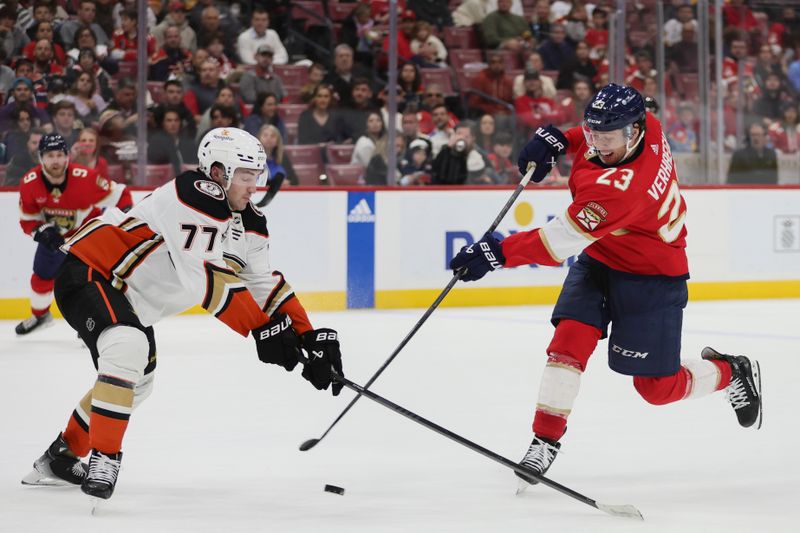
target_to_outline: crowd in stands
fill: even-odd
[[[289,184],[344,183],[421,185],[434,184],[509,184],[520,179],[514,161],[520,146],[537,127],[552,123],[563,129],[580,124],[586,103],[609,79],[609,21],[616,0],[398,0],[396,144],[389,147],[388,78],[388,0],[289,1],[150,0],[145,14],[136,9],[136,0],[0,0],[0,185],[14,185],[37,160],[34,141],[44,132],[57,131],[67,139],[74,160],[103,168],[112,179],[130,181],[137,154],[137,98],[146,99],[149,165],[162,168],[161,181],[196,163],[196,142],[212,127],[240,126],[258,137],[268,150],[271,171],[285,173]],[[776,153],[791,154],[800,151],[800,20],[795,6],[729,0],[723,8],[724,36],[723,87],[717,88],[724,93],[724,149],[733,155],[730,181],[771,181],[773,173],[741,169],[754,158],[774,162]],[[666,0],[664,6],[666,25],[657,28],[655,0],[642,0],[627,5],[625,82],[649,97],[658,98],[654,35],[663,31],[666,65],[663,75],[666,101],[660,102],[664,131],[674,153],[697,152],[702,107],[698,97],[699,71],[715,67],[698,61],[697,7],[689,0]],[[144,95],[136,81],[140,17],[146,17],[147,83]],[[563,184],[564,169],[555,169],[547,182]],[[388,169],[389,150],[395,150],[397,169]],[[716,140],[714,108],[711,112],[711,138]]]

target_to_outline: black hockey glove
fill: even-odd
[[[524,146],[519,155],[518,166],[521,173],[526,174],[530,163],[536,163],[536,168],[531,179],[535,182],[541,182],[555,165],[560,155],[566,152],[568,144],[566,137],[559,129],[552,125],[538,128],[529,142]]]
[[[43,245],[52,251],[57,251],[61,245],[63,245],[65,241],[63,237],[55,226],[51,224],[44,224],[37,227],[33,232],[33,239],[37,242]]]
[[[288,371],[292,371],[298,363],[300,354],[299,339],[291,326],[292,322],[290,317],[282,313],[278,313],[267,323],[260,327],[252,330],[256,343],[258,357],[262,362],[267,363],[281,365]]]
[[[331,370],[344,377],[342,366],[341,354],[338,339],[338,334],[334,329],[322,328],[306,332],[302,336],[302,344],[308,355],[308,361],[305,365],[302,374],[305,379],[309,381],[319,390],[327,390],[328,386],[332,384],[332,392],[334,396],[339,395],[343,385],[332,380]]]
[[[502,248],[499,241],[490,233],[486,233],[483,238],[469,246],[462,247],[458,254],[450,261],[450,267],[456,274],[459,270],[463,270],[460,279],[464,281],[475,281],[480,279],[489,272],[501,267],[505,262],[505,258],[502,252]]]

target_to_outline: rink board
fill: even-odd
[[[467,189],[423,190],[283,190],[267,209],[272,268],[282,271],[310,310],[333,310],[349,308],[427,307],[452,277],[446,263],[460,247],[479,238],[509,198],[512,189]],[[765,298],[800,297],[800,188],[771,189],[743,188],[684,188],[683,194],[688,206],[688,251],[691,271],[690,294],[692,299]],[[568,268],[564,267],[524,267],[496,272],[476,284],[458,285],[442,304],[452,306],[546,304],[554,302]],[[18,193],[0,191],[0,208],[5,228],[1,235],[6,256],[0,278],[0,318],[19,318],[28,315],[27,293],[35,244],[18,226]],[[497,229],[503,236],[537,227],[565,210],[571,199],[566,189],[526,189]],[[138,200],[148,193],[139,191],[133,195]]]

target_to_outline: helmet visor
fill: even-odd
[[[608,131],[599,131],[590,129],[584,121],[582,129],[588,145],[593,147],[600,152],[614,151],[627,146],[627,140],[625,135],[623,129],[619,129]]]
[[[269,175],[269,170],[265,167],[260,169],[240,167],[234,170],[231,180],[232,184],[239,184],[248,187],[254,185],[257,187],[266,187]]]

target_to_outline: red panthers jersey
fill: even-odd
[[[67,166],[65,182],[54,186],[44,177],[41,164],[35,167],[23,177],[20,183],[20,223],[25,233],[30,234],[39,226],[46,223],[53,223],[64,237],[69,237],[86,221],[99,215],[107,207],[117,207],[127,211],[132,205],[132,198],[125,185],[111,181],[101,175],[94,169],[71,163]]]
[[[687,231],[685,227],[686,205],[680,191],[672,155],[659,121],[647,112],[645,134],[638,148],[638,156],[626,163],[613,167],[602,166],[596,153],[587,144],[580,126],[572,128],[565,133],[569,143],[568,151],[574,154],[574,162],[569,182],[573,200],[566,213],[555,218],[541,228],[509,237],[503,241],[503,250],[508,267],[532,263],[551,265],[560,264],[568,257],[585,249],[588,255],[616,270],[646,275],[688,276],[688,263],[685,251]]]

